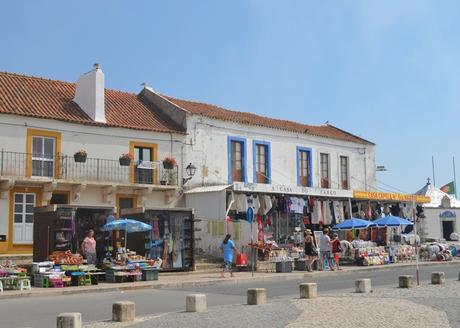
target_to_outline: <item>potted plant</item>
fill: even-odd
[[[131,154],[127,153],[123,153],[119,158],[119,162],[121,166],[129,166],[131,162],[132,157]]]
[[[74,154],[74,158],[75,162],[82,163],[86,162],[87,156],[87,152],[83,149],[81,149],[75,153]]]
[[[162,161],[164,169],[173,169],[173,168],[177,163],[175,159],[176,158],[171,157],[167,157]]]

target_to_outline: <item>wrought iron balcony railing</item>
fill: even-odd
[[[103,183],[170,185],[178,186],[178,169],[177,165],[170,169],[165,169],[160,161],[139,163],[132,161],[127,165],[123,165],[119,160],[114,160],[95,158],[86,158],[84,162],[77,162],[73,156],[63,155],[31,154],[0,150],[0,176],[9,177],[27,177],[41,179],[57,179],[82,182],[87,181],[95,181]]]

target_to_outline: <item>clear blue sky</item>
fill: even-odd
[[[140,90],[140,84],[145,81],[155,89],[169,95],[216,104],[229,108],[300,121],[309,124],[321,124],[326,121],[373,141],[378,145],[377,162],[389,168],[388,172],[379,173],[378,180],[407,192],[412,192],[423,186],[431,171],[431,156],[435,155],[437,184],[450,182],[452,175],[452,155],[456,156],[459,162],[458,132],[460,99],[460,1],[442,1],[371,1],[271,1],[267,0],[197,1],[150,0],[140,1],[3,1],[1,5],[0,36],[0,70],[74,81],[95,62],[101,63],[106,79],[107,87],[136,92]]]

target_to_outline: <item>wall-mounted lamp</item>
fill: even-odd
[[[187,183],[188,181],[192,179],[196,172],[196,167],[191,163],[189,163],[185,170],[188,176],[187,178],[183,178],[183,184]]]

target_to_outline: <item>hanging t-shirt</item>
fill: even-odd
[[[319,224],[321,215],[320,216],[321,210],[321,202],[316,200],[315,199],[311,219],[311,223],[314,224]]]
[[[247,197],[247,204],[248,208],[251,207],[253,208],[254,212],[254,214],[257,214],[260,208],[260,202],[257,196],[254,196],[252,195]]]

